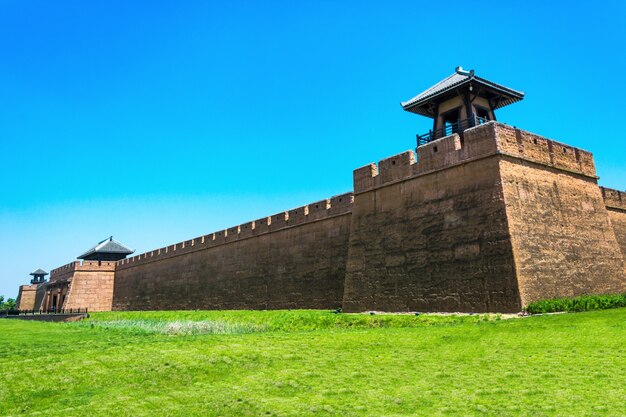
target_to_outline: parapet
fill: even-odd
[[[139,264],[208,248],[300,225],[351,213],[354,198],[353,193],[349,192],[303,206],[228,228],[227,229],[154,250],[115,262],[117,269],[123,269],[135,266]]]
[[[353,171],[354,193],[360,193],[398,181],[426,174],[493,155],[505,155],[590,177],[597,178],[592,153],[576,148],[497,122],[490,122],[464,131],[462,139],[457,133],[431,142],[417,148],[417,158],[412,150],[381,160],[378,164],[372,163]]]
[[[25,285],[20,285],[19,288],[20,291],[36,291],[39,284],[23,284]]]
[[[621,191],[607,188],[601,187],[602,194],[606,207],[617,209],[626,210],[626,192]]]
[[[116,266],[116,261],[90,261],[86,260],[84,261],[75,261],[51,270],[50,275],[50,282],[65,278],[69,274],[76,271],[114,271]]]
[[[592,154],[590,152],[577,148],[525,131],[503,124],[497,123],[497,137],[498,149],[500,152],[541,163],[546,165],[591,177],[596,177],[596,172]]]

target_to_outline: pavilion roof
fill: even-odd
[[[504,86],[477,76],[475,74],[473,70],[469,71],[462,70],[462,67],[457,67],[454,73],[407,101],[401,103],[404,110],[430,117],[434,117],[432,113],[428,108],[430,103],[442,101],[444,96],[454,93],[455,89],[471,84],[478,86],[483,86],[493,91],[502,95],[502,99],[494,106],[494,110],[524,99],[524,93]]]
[[[119,242],[115,241],[112,236],[100,242],[96,245],[88,250],[83,254],[77,257],[79,259],[83,259],[95,253],[120,254],[128,255],[134,252],[134,250],[127,247]]]

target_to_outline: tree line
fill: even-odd
[[[0,311],[3,310],[13,310],[17,309],[17,307],[16,300],[12,298],[8,298],[5,302],[5,297],[2,295],[0,295]]]

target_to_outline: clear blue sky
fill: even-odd
[[[626,77],[626,7],[623,1],[584,4],[576,2],[448,2],[313,1],[309,2],[175,1],[54,1],[0,0],[0,10],[0,294],[15,298],[19,284],[28,282],[30,272],[39,267],[48,270],[71,261],[96,242],[110,236],[142,252],[351,190],[352,169],[414,147],[414,135],[429,130],[431,120],[401,111],[400,103],[452,73],[459,64],[481,76],[526,92],[526,100],[499,111],[499,120],[593,152],[602,185],[626,189]]]

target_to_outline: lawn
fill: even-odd
[[[321,311],[100,313],[81,323],[46,323],[0,319],[0,415],[127,416],[503,416],[626,416],[626,309],[622,309],[499,320],[493,316],[368,315],[336,314]]]

